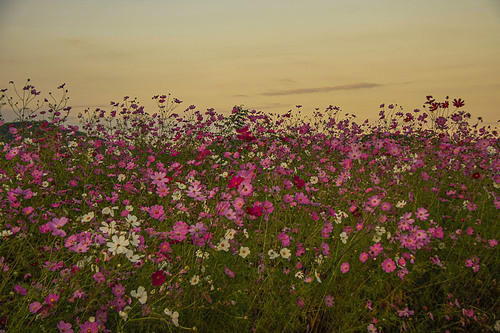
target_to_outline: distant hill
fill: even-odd
[[[43,121],[14,122],[4,123],[0,128],[0,142],[8,143],[12,141],[14,137],[12,133],[9,132],[10,127],[13,125],[18,131],[22,133],[22,138],[34,138],[38,137],[43,136],[46,129],[48,127],[52,129],[60,130],[57,126],[43,120]],[[76,131],[75,137],[88,136],[84,132]],[[71,131],[68,128],[67,132]]]

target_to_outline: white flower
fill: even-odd
[[[120,318],[121,316],[124,321],[126,321],[128,318],[128,312],[131,308],[130,306],[126,306],[123,310],[124,311],[119,311]]]
[[[176,327],[179,326],[178,321],[179,313],[176,311],[172,313],[168,308],[165,308],[164,313],[167,315],[171,317],[173,323]]]
[[[304,273],[302,271],[298,271],[295,275],[296,278],[303,279],[304,277]]]
[[[246,258],[250,253],[250,251],[248,247],[240,247],[239,252],[239,254],[242,258]]]
[[[90,222],[94,217],[94,213],[92,212],[90,212],[86,214],[82,217],[82,222],[84,223],[86,222]]]
[[[229,250],[230,246],[229,241],[226,239],[222,239],[217,246],[216,249],[218,251],[222,250],[226,252]]]
[[[312,183],[313,185],[318,183],[318,177],[316,176],[311,176],[310,181],[311,185]]]
[[[396,204],[397,209],[398,208],[403,208],[407,203],[406,201],[402,200],[400,201]]]
[[[375,234],[372,240],[375,244],[376,243],[380,242],[381,238],[380,236],[376,235]]]
[[[497,320],[495,323],[494,329],[496,330],[494,331],[500,331],[500,320]]]
[[[129,245],[129,241],[122,235],[118,237],[117,235],[113,235],[112,238],[112,242],[107,242],[107,246],[109,247],[110,252],[114,253],[113,254],[117,253],[118,254],[127,252],[128,249],[125,247]]]
[[[131,291],[131,296],[138,299],[139,303],[144,304],[147,302],[147,297],[148,299],[147,293],[144,287],[140,285],[136,292],[135,290]]]
[[[102,222],[103,227],[100,227],[100,231],[103,233],[107,233],[110,235],[116,233],[116,223],[117,222],[113,221],[109,223],[109,224],[105,222]]]
[[[493,155],[495,155],[497,152],[496,148],[495,148],[492,146],[488,146],[486,150],[487,150],[488,154]],[[500,328],[499,329],[500,331]]]
[[[278,255],[280,254],[278,254],[273,250],[272,249],[268,251],[268,254],[271,260],[275,259],[280,256]]]
[[[126,216],[126,221],[132,225],[134,227],[139,227],[140,225],[140,223],[135,215],[131,215],[131,214]]]
[[[234,239],[234,238],[236,231],[233,229],[228,229],[226,232],[225,236],[224,238],[228,240],[230,240]]]
[[[194,275],[190,280],[190,284],[193,285],[197,285],[199,283],[200,279],[201,278],[197,275]]]
[[[105,215],[109,215],[113,217],[114,217],[114,210],[118,209],[118,207],[116,206],[114,207],[106,207],[102,209],[102,214]]]
[[[123,174],[119,174],[118,177],[118,181],[120,181],[120,182],[124,180],[125,180],[126,176]]]
[[[375,231],[378,236],[383,236],[381,235],[385,234],[386,230],[385,227],[377,226],[375,227]]]
[[[138,236],[135,232],[131,234],[131,238],[133,239],[130,240],[130,244],[134,246],[135,247],[139,246],[140,240],[139,234]]]
[[[137,263],[140,262],[140,258],[143,257],[137,254],[134,254],[132,250],[128,249],[127,250],[125,253],[126,256],[129,261],[133,263]]]
[[[323,283],[322,282],[320,278],[320,274],[316,271],[318,270],[315,270],[315,275],[316,279],[319,283]]]
[[[128,205],[124,208],[129,212],[133,211],[134,207],[132,205]]]
[[[284,248],[280,250],[280,253],[283,258],[286,259],[290,258],[291,254],[290,250],[288,248]]]
[[[343,244],[346,244],[348,239],[348,236],[346,232],[342,232],[340,235],[340,238]]]
[[[181,191],[177,191],[173,193],[172,198],[175,201],[177,201],[181,199],[182,198],[182,194]]]

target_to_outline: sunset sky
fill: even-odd
[[[376,119],[381,103],[402,105],[406,111],[421,108],[427,94],[441,101],[447,96],[465,99],[464,109],[492,124],[500,119],[500,1],[492,0],[463,1],[459,0],[408,1],[392,0],[363,1],[359,0],[251,0],[0,0],[0,88],[10,88],[8,82],[12,80],[21,88],[28,77],[43,96],[50,91],[57,94],[57,86],[66,83],[74,116],[88,107],[109,109],[110,100],[121,101],[124,96],[136,97],[151,115],[156,111],[151,99],[153,95],[169,93],[183,101],[183,108],[193,104],[201,111],[214,107],[217,112],[228,113],[234,105],[244,104],[246,108],[281,114],[302,104],[302,113],[312,113],[317,106],[321,111],[332,104],[363,119]],[[5,106],[1,111],[8,122],[14,116]]]

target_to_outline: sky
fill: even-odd
[[[284,113],[302,104],[301,114],[312,114],[316,107],[322,110],[333,104],[361,119],[377,120],[380,104],[398,104],[406,113],[422,107],[428,94],[442,102],[447,97],[466,100],[464,110],[492,125],[500,119],[500,0],[426,0],[412,1],[390,0],[251,0],[0,0],[0,88],[9,88],[7,94],[12,94],[11,79],[21,88],[28,79],[45,97],[49,91],[59,97],[57,87],[65,82],[69,92],[72,120],[86,108],[109,108],[110,101],[121,101],[124,96],[136,97],[150,114],[158,111],[151,96],[168,93],[183,101],[183,108],[194,104],[200,112],[212,107],[219,113],[228,114],[235,104],[269,113]],[[0,110],[7,121],[13,119],[13,113],[5,106]]]

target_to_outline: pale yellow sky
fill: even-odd
[[[167,93],[184,101],[185,108],[193,103],[200,111],[213,107],[217,112],[228,113],[234,105],[244,104],[246,108],[283,113],[301,104],[303,113],[312,113],[317,106],[321,110],[332,104],[363,119],[377,119],[380,104],[398,103],[408,112],[421,107],[427,94],[443,101],[446,96],[465,99],[464,109],[490,123],[500,120],[500,0],[435,0],[429,1],[371,0],[202,0],[0,0],[0,88],[8,88],[10,79],[21,87],[28,76],[41,93],[57,92],[57,86],[66,82],[75,116],[86,107],[109,109],[109,100],[120,101],[125,94],[137,98],[150,114],[156,111],[151,100],[152,95]],[[4,106],[2,112],[7,120],[12,116]]]

